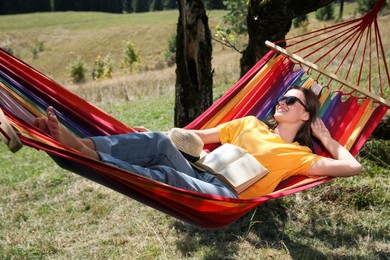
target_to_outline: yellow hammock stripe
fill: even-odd
[[[19,95],[7,86],[1,82],[0,83],[0,87],[4,89],[12,98],[20,104],[31,113],[36,116],[43,116],[44,114],[42,111],[31,103],[27,102],[24,98]]]
[[[340,138],[340,142],[344,142],[345,139],[345,143],[344,147],[349,150],[350,150],[366,124],[370,118],[373,113],[375,109],[373,106],[373,103],[371,99],[367,98],[366,99],[361,105],[358,112],[357,113],[356,119],[353,121],[357,121],[357,123],[352,124],[353,129],[352,133],[349,136],[345,135],[349,132],[347,130],[344,135]]]
[[[271,60],[267,62],[259,72],[252,78],[250,82],[245,86],[222,108],[218,111],[216,115],[209,120],[202,128],[203,129],[214,127],[234,108],[254,87],[263,78],[265,74],[269,72],[273,67],[277,61],[280,61],[280,58],[272,58]]]

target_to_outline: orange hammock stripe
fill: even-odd
[[[341,136],[338,140],[339,143],[344,146],[346,145],[348,140],[356,130],[357,129],[359,128],[359,122],[361,121],[365,111],[370,103],[370,100],[366,99],[358,108],[358,110],[354,113],[353,117],[346,128],[344,130]]]

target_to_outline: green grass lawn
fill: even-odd
[[[0,26],[0,30],[3,32],[20,31],[25,31],[39,29],[45,30],[47,29],[60,28],[72,30],[86,30],[108,29],[114,27],[125,27],[157,25],[174,24],[178,21],[176,17],[179,11],[175,11],[153,12],[153,16],[148,13],[116,14],[95,12],[83,13],[80,16],[80,12],[58,12],[54,15],[51,13],[30,14],[14,15],[5,15],[1,17],[2,22]]]
[[[386,140],[369,140],[358,159],[364,164],[364,172],[359,176],[345,179],[341,178],[300,193],[265,203],[230,226],[220,230],[206,230],[189,225],[93,182],[58,167],[44,152],[26,147],[14,155],[0,143],[0,259],[390,259],[390,189],[389,166],[390,142]],[[92,82],[77,86],[70,84],[65,72],[67,63],[82,53],[85,60],[93,61],[98,52],[111,54],[118,63],[122,50],[122,42],[131,39],[140,50],[145,64],[153,64],[154,60],[162,59],[167,40],[175,28],[177,14],[173,11],[132,15],[93,13],[81,13],[35,14],[8,16],[0,16],[0,46],[6,44],[21,58],[57,80],[76,93],[128,125],[135,126],[141,125],[154,130],[167,130],[173,126],[174,83],[175,78],[174,69],[165,67],[160,70],[145,69],[134,75],[117,75],[111,80]],[[214,46],[215,84],[216,98],[237,80],[239,56],[219,46]],[[45,49],[35,59],[31,57],[30,48],[36,40],[44,42]],[[215,24],[220,21],[221,12],[210,12],[211,23]]]

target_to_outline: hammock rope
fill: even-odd
[[[81,137],[96,135],[109,135],[130,132],[134,130],[64,88],[41,73],[0,48],[0,107],[12,125],[17,130],[19,138],[23,144],[46,152],[62,167],[110,188],[152,207],[191,224],[210,229],[221,228],[231,224],[252,209],[271,199],[275,199],[308,189],[331,180],[329,177],[311,178],[296,176],[281,183],[273,193],[252,199],[235,199],[188,191],[148,179],[87,157],[52,139],[48,134],[32,125],[32,120],[37,116],[42,115],[49,104],[58,109],[58,119],[72,131]],[[320,94],[321,116],[334,137],[350,149],[351,153],[356,155],[390,106],[387,100],[382,97],[382,90],[375,94],[356,86],[345,79],[322,70],[318,72],[339,83],[344,87],[352,85],[352,92],[346,94],[340,87],[334,90],[327,84],[321,86],[320,78],[309,75],[317,67],[296,55],[274,45],[275,49],[266,54],[254,67],[206,111],[185,128],[192,129],[208,128],[233,119],[249,115],[253,115],[262,120],[266,118],[274,106],[275,100],[293,84],[312,89]],[[326,156],[327,152],[318,143],[314,145],[316,153]],[[388,73],[387,66],[381,62],[379,66]],[[358,20],[365,24],[365,17]],[[355,91],[363,94],[355,96]],[[382,84],[379,88],[389,87]],[[349,25],[353,22],[346,22],[345,25]],[[381,48],[376,48],[378,54]],[[214,145],[206,148],[213,149]]]
[[[285,49],[290,50],[304,59],[310,59],[315,64],[328,71],[330,71],[349,82],[359,86],[365,86],[369,92],[376,91],[379,96],[383,96],[383,88],[390,84],[390,79],[388,67],[378,24],[378,14],[381,8],[384,4],[386,0],[379,0],[371,11],[364,16],[356,19],[313,31],[300,35],[286,39],[287,43]],[[351,73],[353,70],[358,71],[357,77]],[[330,68],[332,64],[337,64],[337,68]],[[361,61],[357,60],[358,55],[361,55]],[[285,41],[276,41],[276,45]],[[329,83],[323,86],[329,85],[333,79],[330,79]],[[315,80],[319,81],[320,74]],[[343,67],[347,71],[340,71]],[[341,62],[335,62],[337,58]],[[364,71],[366,67],[368,71]],[[344,85],[342,84],[341,89]]]

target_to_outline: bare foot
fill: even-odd
[[[48,107],[46,112],[47,114],[46,125],[49,131],[51,136],[56,140],[74,149],[81,151],[84,147],[83,143],[80,140],[80,139],[63,126],[58,120],[56,115],[55,115],[53,107],[49,106],[51,107]],[[43,125],[43,123],[41,119],[38,123],[39,124]]]
[[[47,117],[39,117],[34,120],[34,125],[44,131],[49,133],[54,139],[82,153],[95,159],[99,159],[99,156],[95,150],[94,145],[90,139],[80,139],[66,128],[58,121],[57,117],[54,112],[54,108],[50,106],[46,110]]]
[[[50,134],[48,129],[47,126],[47,118],[45,117],[37,117],[36,119],[35,117],[33,124],[40,129],[45,132]]]

